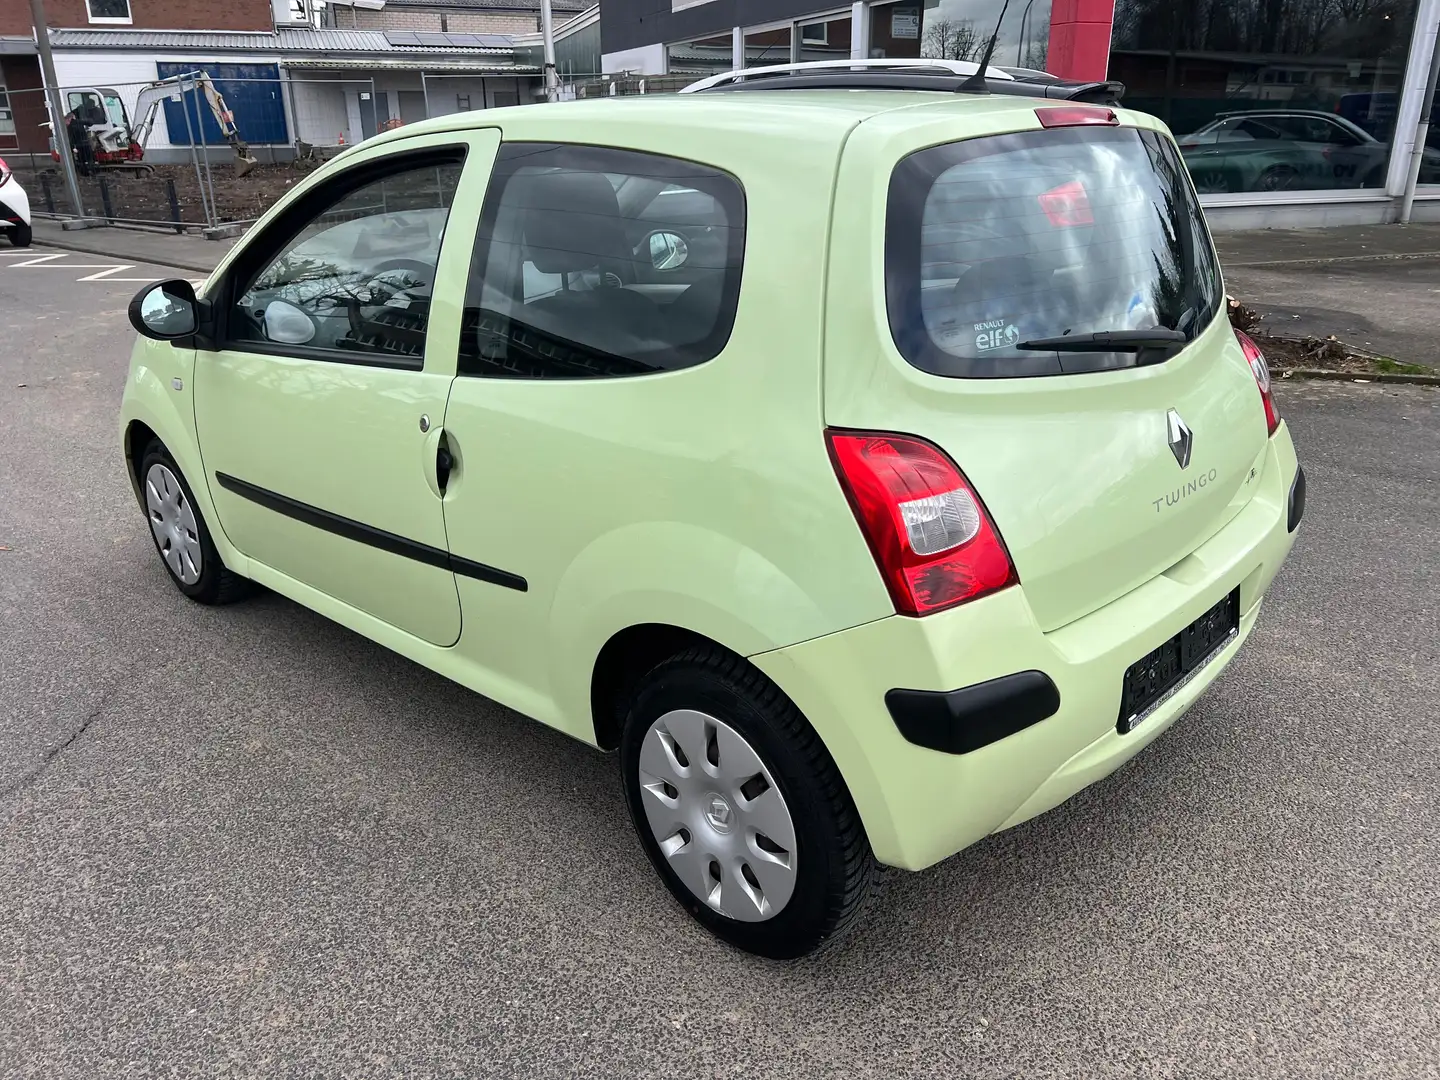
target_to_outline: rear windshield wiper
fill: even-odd
[[[1183,331],[1158,328],[1150,330],[1128,330],[1106,331],[1032,339],[1016,344],[1015,348],[1021,350],[1072,352],[1138,352],[1149,349],[1165,349],[1186,343],[1190,337]]]

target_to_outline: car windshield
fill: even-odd
[[[1030,340],[1103,331],[1169,329],[1193,338],[1215,317],[1222,291],[1212,245],[1182,163],[1170,139],[1154,132],[1127,128],[1067,127],[968,140],[922,150],[902,160],[891,175],[885,236],[887,304],[894,342],[909,362],[933,374],[967,377],[1024,376],[1073,373],[1134,365],[1143,361],[1136,352],[1049,351],[1018,348]]]

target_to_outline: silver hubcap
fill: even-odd
[[[151,529],[160,553],[173,575],[186,585],[194,585],[201,576],[203,561],[196,520],[193,509],[173,472],[158,462],[147,471],[145,486],[146,502]]]
[[[796,832],[785,800],[756,751],[740,734],[720,720],[698,711],[680,710],[661,715],[646,732],[639,757],[639,778],[646,819],[660,850],[688,889],[711,908],[737,921],[760,922],[776,916],[790,900],[796,883]]]

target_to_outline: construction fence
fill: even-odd
[[[8,93],[14,132],[0,131],[0,153],[29,195],[33,210],[38,216],[87,217],[116,223],[153,225],[183,230],[247,223],[259,217],[299,179],[348,146],[381,132],[431,117],[542,100],[538,75],[409,71],[361,73],[281,69],[269,64],[276,77],[249,79],[211,77],[234,123],[234,137],[244,144],[245,166],[206,99],[195,67],[159,73],[171,81],[156,94],[154,82],[60,87],[66,129],[78,147],[75,155],[82,207],[73,205],[48,125],[49,110],[41,90]]]

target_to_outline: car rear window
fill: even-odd
[[[911,364],[933,374],[957,377],[1011,377],[1077,373],[1137,365],[1144,354],[1021,349],[1021,344],[1036,339],[1114,330],[1179,329],[1193,339],[1219,310],[1222,293],[1213,246],[1177,150],[1167,137],[1144,129],[1088,127],[1050,129],[981,138],[926,148],[903,159],[893,171],[887,201],[885,269],[888,315],[895,344]]]

